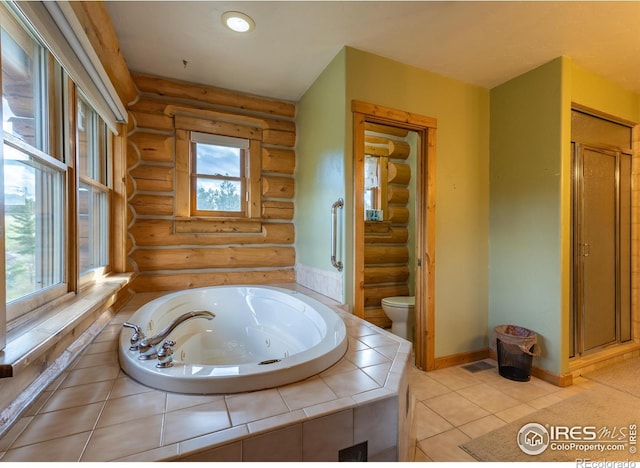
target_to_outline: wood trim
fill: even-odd
[[[176,129],[175,134],[175,208],[174,215],[177,217],[182,217],[186,218],[190,217],[190,138],[188,130]]]
[[[364,256],[365,234],[364,213],[364,204],[361,199],[364,192],[364,177],[356,177],[356,174],[362,174],[364,170],[365,126],[366,117],[364,113],[353,112],[354,178],[354,191],[353,196],[355,201],[353,225],[354,227],[354,244],[353,249],[355,254],[353,275],[354,301],[354,315],[364,319],[365,312],[364,298],[365,273],[364,268],[365,260]]]
[[[126,103],[134,101],[138,94],[137,89],[120,48],[118,39],[108,12],[104,2],[86,1],[79,2],[71,1],[70,5],[87,36],[92,46],[121,99]]]
[[[488,358],[491,351],[487,348],[481,350],[461,353],[438,358],[434,359],[434,365],[433,370],[445,368],[470,363]]]
[[[426,128],[437,128],[437,119],[399,110],[355,100],[352,103],[352,112],[365,114],[369,116],[378,118],[380,124],[389,123],[397,127],[406,128],[412,130],[420,130]]]
[[[127,229],[127,209],[126,202],[127,198],[126,179],[127,161],[126,163],[127,140],[127,133],[124,124],[119,124],[119,135],[113,135],[112,157],[113,165],[112,198],[111,196],[112,228],[111,264],[113,272],[125,272],[127,267],[127,253],[126,249]]]
[[[250,219],[256,219],[260,218],[261,206],[261,189],[262,153],[260,140],[251,140],[249,149],[248,168],[246,169],[249,187],[248,186],[247,217]]]

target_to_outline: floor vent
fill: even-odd
[[[495,367],[493,365],[483,361],[479,361],[479,362],[474,363],[463,366],[462,366],[464,369],[474,373],[485,370],[491,369]]]

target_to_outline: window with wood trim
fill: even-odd
[[[191,218],[215,220],[216,219],[239,220],[260,220],[260,189],[261,151],[260,130],[253,127],[182,116],[176,116],[176,216],[179,222]],[[211,131],[211,127],[215,127],[215,131]]]
[[[249,140],[197,132],[191,132],[191,174],[190,178],[191,186],[191,214],[197,216],[244,216],[246,212],[246,203],[248,198],[246,173],[245,168],[247,155],[249,148]]]

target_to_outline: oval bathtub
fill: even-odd
[[[147,338],[152,337],[184,313],[196,310],[206,310],[216,315],[214,319],[192,318],[179,324],[165,339],[174,341],[172,367],[157,368],[158,359],[138,360],[139,352],[129,350],[133,329],[123,328],[120,336],[119,355],[121,368],[132,378],[148,386],[165,391],[194,394],[234,393],[275,387],[301,380],[321,372],[337,362],[347,350],[346,326],[338,314],[325,305],[302,293],[282,288],[263,286],[215,286],[171,293],[151,301],[138,309],[128,321],[139,326]]]

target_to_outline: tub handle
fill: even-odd
[[[343,208],[344,204],[344,200],[340,198],[332,204],[332,223],[331,246],[331,263],[338,271],[342,271],[343,267],[342,261],[336,261],[337,239],[337,208]]]
[[[130,345],[129,350],[134,351],[139,349],[139,345],[141,341],[145,338],[145,336],[140,326],[127,322],[123,322],[123,326],[128,328],[132,328],[134,331],[130,339]]]

